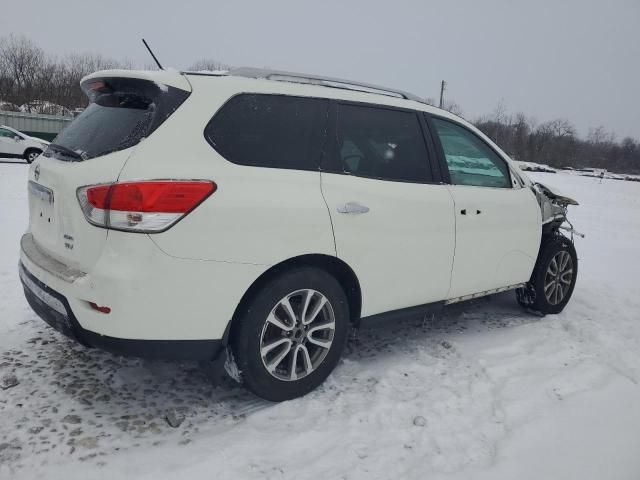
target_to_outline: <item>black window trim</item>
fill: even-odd
[[[305,171],[317,171],[381,181],[430,185],[444,184],[453,185],[449,172],[443,148],[432,119],[438,119],[451,123],[465,129],[485,145],[505,164],[509,177],[509,187],[484,187],[472,185],[466,186],[485,188],[515,189],[511,167],[501,154],[483,139],[467,127],[456,120],[426,111],[392,105],[306,95],[252,91],[243,91],[232,94],[214,113],[203,129],[203,136],[209,145],[223,158],[230,163],[239,167],[264,168]],[[322,134],[320,159],[318,168],[292,168],[276,166],[266,166],[247,165],[234,162],[227,158],[218,151],[208,137],[206,132],[209,126],[219,112],[234,98],[243,95],[253,95],[287,97],[321,100],[326,103],[324,127]],[[431,178],[427,181],[417,181],[385,178],[355,174],[344,170],[337,158],[331,158],[330,152],[334,152],[337,147],[337,138],[336,134],[338,105],[348,105],[407,112],[417,115],[423,139],[428,155],[427,161]]]
[[[355,101],[339,99],[327,99],[330,101],[329,114],[329,119],[323,159],[320,165],[321,172],[352,176],[354,177],[389,182],[419,184],[431,185],[444,183],[440,165],[434,166],[434,159],[438,159],[437,151],[432,139],[428,132],[428,128],[423,118],[424,111],[390,105],[367,102]],[[374,108],[412,113],[417,116],[419,126],[427,153],[426,160],[431,179],[426,181],[422,181],[394,179],[363,175],[359,175],[345,171],[342,164],[337,157],[334,158],[328,153],[337,151],[337,114],[339,105],[345,105]]]
[[[498,189],[502,190],[515,189],[514,185],[511,168],[509,164],[498,151],[494,148],[478,135],[466,126],[455,120],[442,116],[428,112],[423,112],[427,124],[431,133],[432,140],[435,144],[438,155],[439,164],[443,170],[443,178],[446,178],[445,183],[452,185],[469,187]],[[457,185],[452,183],[443,148],[433,120],[436,119],[450,123],[460,127],[471,134],[480,141],[504,163],[508,175],[509,187],[492,187],[476,185]]]
[[[321,166],[326,155],[328,142],[330,123],[330,117],[331,99],[324,97],[286,94],[256,91],[244,91],[235,93],[226,99],[213,114],[203,129],[203,136],[205,140],[221,158],[235,166],[243,168],[263,168],[285,170],[318,172],[322,170]],[[284,97],[321,100],[325,103],[323,127],[321,142],[320,154],[317,168],[292,168],[279,166],[261,165],[250,165],[233,161],[225,156],[218,150],[210,139],[207,134],[207,130],[218,114],[227,104],[237,97],[247,95],[255,95],[275,97]]]

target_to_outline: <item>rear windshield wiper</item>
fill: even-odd
[[[57,152],[68,156],[72,158],[76,161],[84,161],[83,157],[78,153],[68,148],[58,144],[50,143],[48,148]]]

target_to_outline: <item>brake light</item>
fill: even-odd
[[[88,84],[88,90],[92,92],[107,93],[112,91],[111,89],[104,81],[98,80],[99,81],[95,81]]]
[[[160,232],[166,230],[194,209],[216,190],[216,184],[210,181],[150,181],[146,182],[136,182],[116,183],[82,187],[78,189],[77,196],[86,219],[93,225],[120,230],[150,233]]]
[[[105,314],[109,314],[111,312],[111,308],[109,307],[104,306],[100,306],[93,302],[89,302],[90,307],[95,310]]]

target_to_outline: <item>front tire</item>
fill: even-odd
[[[570,240],[558,234],[543,237],[539,255],[530,280],[524,288],[516,290],[516,296],[519,303],[524,307],[538,312],[542,314],[558,314],[564,309],[571,297],[576,283],[578,270],[578,260],[574,245]]]
[[[242,380],[246,387],[258,396],[271,401],[283,401],[302,396],[319,386],[337,365],[347,340],[349,325],[349,309],[346,295],[337,280],[323,270],[309,267],[302,267],[283,273],[262,287],[238,315],[230,344]]]
[[[41,150],[35,149],[27,149],[24,154],[23,157],[29,165],[30,164],[43,152]]]

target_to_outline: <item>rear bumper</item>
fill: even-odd
[[[132,356],[173,359],[211,359],[223,348],[227,327],[240,300],[251,284],[267,267],[254,265],[179,259],[163,253],[147,235],[129,234],[114,231],[109,233],[109,237],[101,256],[89,271],[74,270],[51,257],[38,246],[30,233],[26,234],[21,242],[20,273],[26,297],[35,312],[49,324],[66,335],[85,345]],[[110,314],[102,313],[91,307],[91,303],[111,308]]]
[[[210,360],[215,359],[223,348],[223,340],[142,340],[118,338],[99,334],[82,328],[75,316],[67,300],[63,295],[47,286],[30,273],[20,261],[19,268],[20,277],[24,290],[25,297],[35,313],[49,325],[61,333],[85,346],[98,348],[115,354],[147,358],[178,360]]]

